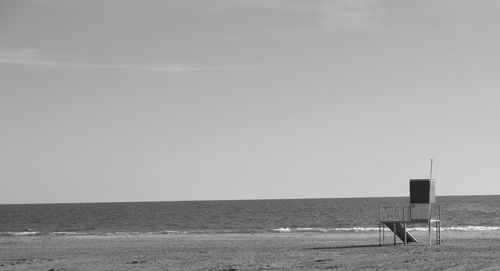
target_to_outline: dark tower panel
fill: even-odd
[[[435,203],[435,185],[434,181],[430,181],[429,179],[411,179],[410,182],[410,204],[429,203]]]

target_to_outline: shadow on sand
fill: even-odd
[[[306,250],[330,250],[341,249],[360,248],[380,247],[386,246],[388,245],[381,245],[383,246],[376,244],[371,244],[369,245],[356,245],[340,246],[322,247],[307,248]]]

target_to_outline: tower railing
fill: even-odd
[[[411,207],[379,207],[379,222],[404,222],[408,223],[412,222],[417,222],[411,218]],[[441,206],[433,204],[433,206],[431,209],[431,213],[430,218],[432,222],[436,220],[441,221]],[[418,219],[419,222],[423,222],[428,221],[428,218],[424,219]]]
[[[410,220],[410,207],[380,207],[379,212],[379,222],[409,222]]]

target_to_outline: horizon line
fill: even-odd
[[[142,200],[124,201],[103,201],[87,202],[83,201],[67,202],[49,202],[27,203],[0,203],[0,206],[5,205],[41,205],[48,204],[46,205],[59,204],[96,204],[119,203],[143,203],[166,202],[204,202],[227,201],[240,201],[277,200],[298,200],[331,199],[350,199],[373,198],[399,198],[410,197],[409,196],[362,196],[340,197],[316,197],[294,198],[259,198],[237,199],[215,199],[175,200],[156,200],[146,201]],[[461,197],[484,196],[500,196],[500,194],[471,194],[465,195],[449,194],[447,195],[436,195],[436,197]]]

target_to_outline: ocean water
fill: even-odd
[[[292,199],[276,200],[195,201],[175,202],[82,203],[66,204],[46,204],[0,205],[0,236],[51,235],[96,235],[119,234],[190,234],[213,233],[310,232],[343,232],[378,231],[378,220],[379,206],[408,206],[408,197],[395,198]],[[500,196],[446,196],[437,198],[437,202],[441,207],[442,231],[500,231]]]

